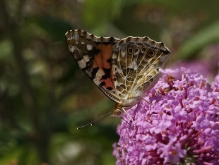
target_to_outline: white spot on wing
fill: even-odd
[[[85,68],[86,67],[86,63],[83,59],[79,61],[78,62],[78,63],[80,67],[81,68]]]
[[[78,61],[78,63],[80,67],[81,68],[85,68],[86,66],[86,61],[87,63],[90,59],[88,55],[84,55],[82,60]]]
[[[69,46],[70,53],[71,51],[73,53],[75,50],[75,46]]]
[[[105,73],[104,72],[102,69],[99,69],[96,74],[96,79],[100,81],[100,80]]]
[[[87,45],[87,50],[92,50],[93,46],[91,45]]]
[[[138,66],[137,68],[137,64],[136,60],[133,60],[128,67],[129,68],[134,68],[132,69],[137,70]]]
[[[126,53],[125,49],[124,51],[123,49],[121,52],[122,57],[125,57]]]
[[[88,55],[84,55],[83,58],[84,61],[86,62],[90,61],[90,59]]]
[[[79,38],[79,36],[78,32],[75,31],[73,38],[76,40],[80,39]]]

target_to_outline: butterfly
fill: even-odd
[[[116,103],[115,108],[112,112],[114,116],[121,116],[122,110],[133,106],[141,100],[145,92],[151,88],[155,84],[162,66],[168,58],[170,54],[169,49],[161,42],[157,42],[147,37],[133,37],[131,36],[121,39],[113,37],[98,37],[83,30],[74,29],[66,32],[65,36],[67,45],[69,50],[80,67],[85,73],[97,86],[103,93]]]

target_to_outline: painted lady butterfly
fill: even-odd
[[[107,96],[111,99],[116,102],[115,108],[112,112],[113,115],[119,116],[124,108],[131,107],[133,106],[141,100],[145,91],[150,89],[155,83],[162,66],[169,56],[171,51],[161,42],[156,42],[147,37],[129,37],[121,39],[112,37],[99,37],[82,30],[71,30],[65,33],[67,45],[74,58],[79,66],[98,87]]]

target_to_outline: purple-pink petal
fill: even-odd
[[[138,105],[127,111],[134,121],[131,126],[124,121],[123,120],[117,131],[120,136],[120,139],[118,143],[113,145],[114,150],[113,154],[117,159],[116,165],[137,164],[135,165],[166,164],[173,164],[190,162],[190,164],[214,164],[219,164],[219,97],[219,76],[216,77],[212,87],[204,77],[185,68],[180,68],[174,70],[168,69],[162,71],[163,75],[155,86],[147,94],[144,99],[151,103],[149,104],[143,100]],[[124,113],[124,117],[128,122],[131,118]]]

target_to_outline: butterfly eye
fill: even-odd
[[[133,50],[130,46],[128,49],[128,53],[132,54],[133,52]]]
[[[150,58],[154,56],[155,52],[153,50],[149,50],[147,53],[147,56]]]
[[[146,49],[146,48],[143,47],[141,50],[142,53],[145,53]]]

